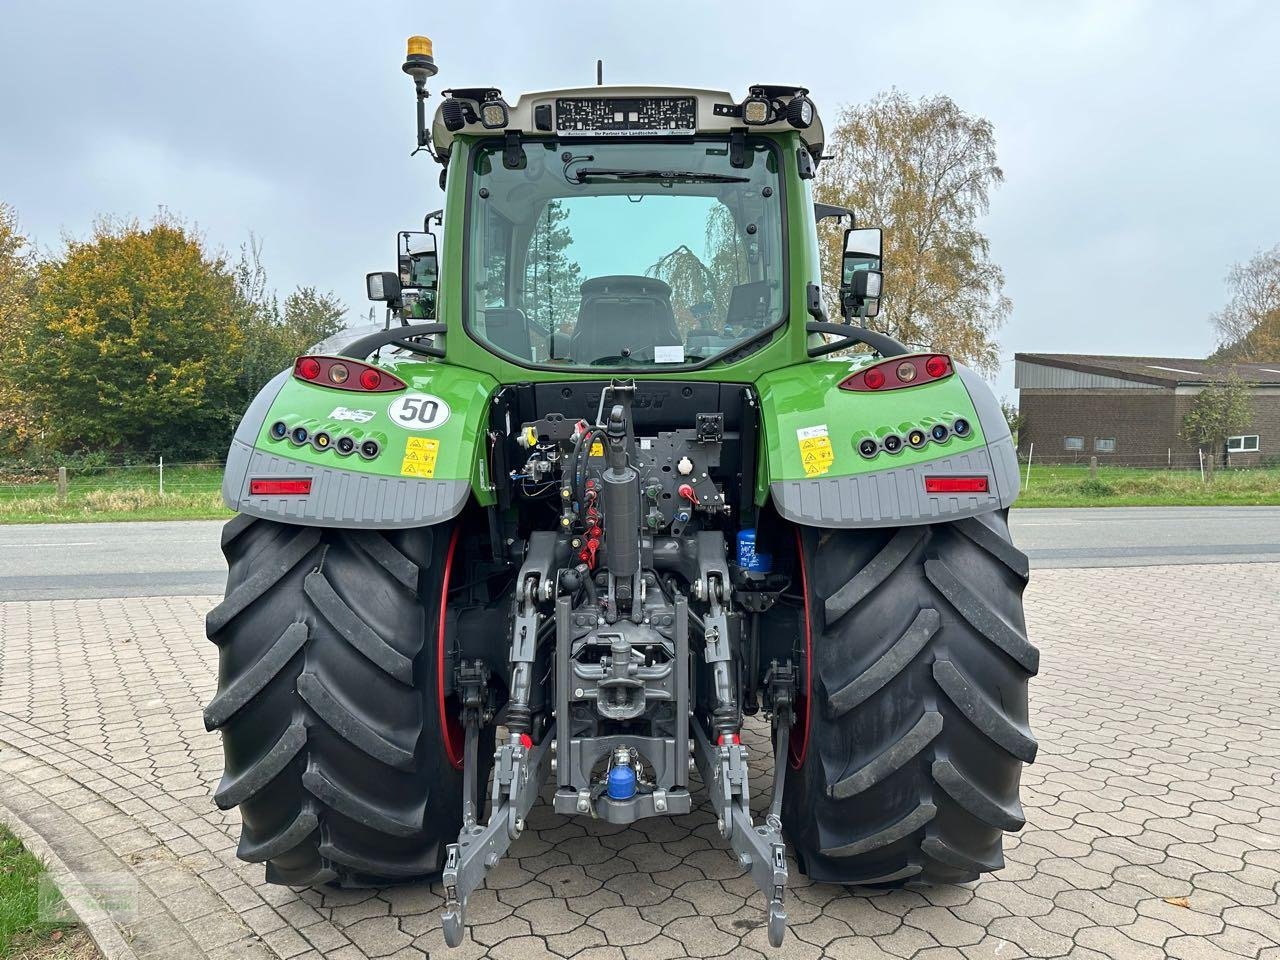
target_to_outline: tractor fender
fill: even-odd
[[[406,390],[367,393],[329,388],[297,379],[289,369],[275,376],[254,399],[237,428],[228,453],[222,488],[224,502],[239,513],[296,524],[343,528],[392,529],[442,523],[460,513],[473,493],[482,504],[493,500],[483,437],[489,403],[497,381],[470,369],[414,359],[382,364],[407,383]],[[311,488],[304,494],[254,493],[253,480],[309,479]],[[356,453],[340,455],[337,442],[342,436],[356,440]],[[376,457],[364,458],[359,445],[368,439],[379,445]],[[408,414],[422,409],[425,402],[434,413],[423,422]],[[273,436],[271,427],[281,421],[292,432],[283,438]],[[294,429],[305,428],[309,441],[297,444],[291,436]],[[320,446],[317,435],[326,434],[328,442]],[[417,399],[406,408],[404,398]]]
[[[872,363],[869,357],[843,357],[797,365],[768,373],[758,381],[766,455],[762,459],[756,501],[772,500],[779,514],[792,522],[816,527],[839,528],[877,527],[934,523],[972,516],[1011,505],[1019,493],[1019,474],[1013,440],[998,402],[979,374],[961,364],[954,364],[954,373],[939,381],[880,392],[854,392],[838,386],[848,377]],[[927,477],[984,477],[986,492],[930,493],[926,488]],[[905,440],[915,428],[928,433],[937,423],[947,426],[948,438],[913,449]],[[869,438],[881,442],[892,434],[905,441],[897,453],[881,449],[871,458],[861,455],[858,444]],[[953,430],[959,420],[970,426],[963,437]]]

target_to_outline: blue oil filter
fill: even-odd
[[[772,568],[772,556],[768,553],[758,552],[756,548],[756,529],[741,529],[737,535],[737,565],[749,571],[757,573],[769,573]]]

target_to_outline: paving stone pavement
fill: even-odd
[[[534,809],[529,830],[471,903],[472,939],[448,953],[439,930],[440,888],[428,884],[364,891],[294,891],[262,884],[262,868],[236,860],[237,815],[216,810],[210,798],[222,767],[218,738],[204,732],[200,710],[215,688],[215,649],[203,637],[203,618],[215,597],[0,603],[0,813],[43,835],[59,860],[112,910],[127,946],[115,955],[140,958],[281,958],[570,957],[586,960],[742,956],[1008,960],[1015,957],[1280,959],[1280,676],[1273,667],[1280,640],[1280,563],[1036,571],[1027,598],[1028,624],[1042,651],[1042,671],[1032,688],[1032,722],[1041,744],[1038,762],[1023,775],[1026,829],[1007,840],[1005,870],[967,886],[851,893],[794,875],[787,942],[779,952],[767,947],[760,899],[715,834],[708,812],[624,828],[552,817],[544,806]],[[767,743],[755,729],[757,800],[764,802],[768,782]]]

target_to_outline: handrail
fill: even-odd
[[[425,323],[391,328],[361,337],[348,344],[342,349],[341,354],[359,360],[367,359],[372,353],[384,346],[393,345],[420,354],[440,358],[445,356],[444,347],[417,342],[416,338],[445,333],[447,329],[444,323]]]
[[[806,333],[830,334],[839,337],[839,340],[809,348],[808,353],[809,357],[818,357],[844,349],[856,343],[861,343],[869,346],[883,357],[903,356],[912,353],[910,349],[892,337],[875,331],[850,325],[827,322],[810,322],[806,324]]]

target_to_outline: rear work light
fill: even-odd
[[[305,356],[296,359],[293,372],[296,378],[315,385],[355,392],[392,392],[405,389],[406,383],[389,372],[345,357]]]
[[[251,479],[250,484],[250,491],[251,495],[263,496],[268,495],[296,495],[305,496],[311,494],[312,482],[311,478],[302,478],[298,479]]]
[[[869,392],[898,389],[937,381],[950,376],[955,371],[950,357],[941,353],[889,359],[865,368],[843,380],[839,385],[841,389],[860,392]]]
[[[933,494],[958,493],[989,493],[989,482],[987,476],[927,476],[924,480],[926,493]]]

